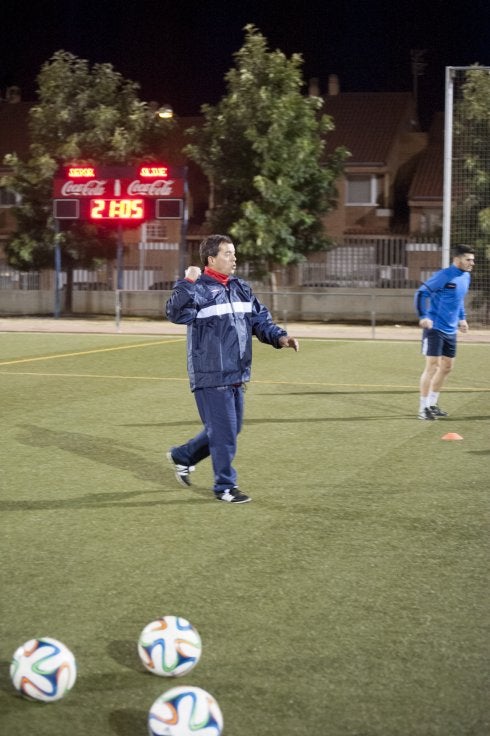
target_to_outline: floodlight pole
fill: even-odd
[[[442,243],[442,268],[449,267],[450,259],[451,225],[452,194],[451,190],[452,186],[452,159],[453,137],[453,97],[454,79],[455,71],[453,67],[446,67],[445,81],[445,114],[444,135],[443,200],[443,220]]]

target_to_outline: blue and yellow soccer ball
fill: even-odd
[[[70,691],[75,682],[77,674],[76,660],[73,654],[64,644],[57,640],[49,637],[28,640],[14,652],[10,668],[10,677],[15,688],[26,698],[46,702],[53,702],[61,699]]]
[[[223,717],[218,704],[213,696],[199,687],[188,686],[174,687],[163,694],[153,703],[148,715],[148,728],[149,736],[220,736],[223,728]]]
[[[166,677],[178,677],[186,674],[193,669],[200,659],[202,648],[201,639],[199,634],[189,621],[181,617],[171,616],[165,616],[149,623],[142,631],[138,641],[138,654],[145,668],[153,674]]]

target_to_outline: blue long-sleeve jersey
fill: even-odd
[[[469,272],[463,271],[454,265],[438,271],[419,287],[415,294],[414,305],[420,319],[428,318],[432,320],[434,328],[448,334],[454,334],[458,332],[459,321],[466,319],[464,299],[469,289],[471,277]]]

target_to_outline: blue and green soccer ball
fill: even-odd
[[[173,616],[164,616],[146,625],[140,635],[138,642],[138,654],[145,668],[153,674],[166,677],[178,677],[186,674],[196,666],[200,659],[202,648],[200,635],[191,623],[184,618]]]
[[[70,691],[75,682],[77,674],[76,660],[72,652],[61,642],[48,636],[27,641],[14,652],[10,668],[10,676],[13,684],[17,691],[27,698],[44,702],[53,702],[61,699]]]
[[[199,687],[187,686],[182,686],[170,689],[159,697],[151,706],[148,716],[148,728],[149,736],[220,736],[223,728],[223,717],[218,704],[213,696]]]

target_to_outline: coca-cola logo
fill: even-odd
[[[105,180],[98,180],[94,179],[83,183],[77,183],[70,181],[64,183],[61,189],[61,195],[66,197],[73,196],[101,196],[105,194],[107,181]]]
[[[173,190],[172,185],[175,183],[174,180],[156,180],[152,182],[142,182],[139,180],[132,180],[127,188],[128,195],[151,196],[167,196],[171,194]]]

